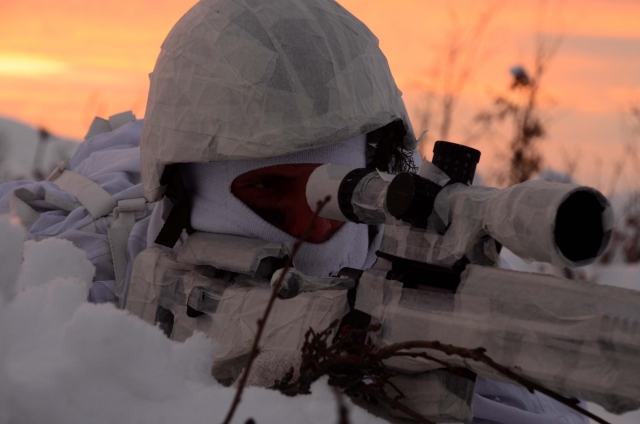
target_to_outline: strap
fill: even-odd
[[[144,198],[122,200],[117,203],[117,207],[113,212],[113,219],[107,229],[114,270],[116,286],[115,293],[119,299],[122,299],[125,284],[128,258],[127,244],[131,232],[136,222],[136,212],[143,211],[148,207]]]
[[[60,173],[58,177],[52,180],[60,189],[72,195],[84,206],[94,219],[107,215],[113,211],[118,205],[115,199],[101,187],[90,179],[82,175],[66,169]]]
[[[190,202],[186,199],[184,199],[172,208],[168,216],[155,241],[155,243],[171,248],[173,248],[180,237],[183,230],[187,230],[188,233],[192,232],[190,224]]]
[[[45,202],[58,208],[65,211],[70,212],[79,207],[81,205],[75,200],[71,201],[61,196],[57,193],[53,193],[48,191],[45,193],[44,200]]]
[[[171,199],[173,206],[168,216],[155,241],[155,243],[171,248],[173,248],[179,239],[184,229],[189,234],[194,233],[190,221],[191,205],[186,193],[180,172],[176,172],[173,166],[169,169],[169,173],[165,172],[169,179],[166,195]]]

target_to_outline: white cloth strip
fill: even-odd
[[[121,299],[124,289],[126,277],[127,263],[127,245],[130,233],[136,222],[136,212],[144,210],[146,207],[145,199],[126,199],[118,202],[118,208],[114,211],[113,218],[108,228],[108,235],[114,270],[115,278],[115,293],[119,300]],[[119,306],[124,307],[124,305],[121,301]]]
[[[116,200],[107,192],[101,187],[90,179],[80,174],[65,169],[53,182],[62,190],[72,195],[84,206],[94,219],[107,215],[113,211],[117,206]]]

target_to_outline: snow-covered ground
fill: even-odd
[[[39,176],[48,174],[61,160],[68,159],[76,149],[79,144],[80,140],[68,139],[51,134],[47,136],[41,135],[39,129],[6,117],[0,117],[0,183],[20,179],[28,179],[37,180]],[[40,143],[40,151],[36,152]],[[37,152],[40,156],[36,158]]]
[[[111,305],[96,305],[85,302],[94,269],[83,253],[66,240],[51,239],[24,243],[24,261],[22,265],[24,230],[7,216],[0,216],[0,363],[0,424],[168,423],[219,423],[223,421],[235,391],[217,384],[210,373],[215,346],[201,334],[181,343],[169,341],[160,330]],[[313,386],[311,395],[289,398],[271,390],[256,388],[247,389],[233,423],[244,423],[252,417],[260,424],[277,423],[336,423],[339,415],[334,393],[322,379]],[[384,423],[348,401],[352,423]]]
[[[214,345],[202,335],[196,335],[184,343],[171,342],[158,329],[108,304],[96,305],[85,302],[94,270],[84,253],[65,240],[52,239],[22,243],[26,233],[13,217],[0,216],[0,372],[0,424],[25,423],[169,423],[182,422],[211,424],[222,421],[235,391],[220,385],[210,375]],[[289,422],[294,423],[336,423],[338,410],[334,393],[322,379],[313,386],[311,395],[287,398],[272,390],[250,388],[246,391],[234,423],[244,423],[251,417],[261,424]],[[637,288],[640,283],[640,265],[632,267],[618,266],[594,269],[594,275],[604,283]],[[639,410],[619,417],[610,415],[594,404],[589,408],[615,424],[637,424],[640,420]],[[348,401],[352,423],[383,423]]]

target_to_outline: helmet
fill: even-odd
[[[330,145],[399,122],[403,124],[399,145],[404,149],[414,150],[416,142],[400,92],[395,84],[385,57],[379,48],[377,39],[366,26],[333,0],[201,0],[178,21],[165,40],[150,79],[150,88],[141,143],[142,183],[145,197],[150,201],[160,200],[167,185],[161,177],[169,164],[264,158]]]

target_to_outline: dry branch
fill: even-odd
[[[462,377],[474,379],[476,375],[467,368],[456,366],[428,354],[423,350],[428,349],[485,364],[530,391],[538,391],[562,403],[601,424],[609,424],[605,420],[581,408],[577,399],[565,397],[539,384],[520,375],[509,368],[498,364],[486,355],[484,348],[468,349],[445,344],[435,341],[409,341],[390,345],[377,349],[367,337],[368,333],[379,331],[380,325],[371,325],[363,329],[342,328],[333,343],[329,346],[329,335],[338,324],[337,320],[325,331],[317,333],[310,329],[305,336],[305,341],[302,351],[302,360],[298,379],[292,382],[293,368],[281,381],[277,381],[273,388],[289,396],[310,393],[310,385],[325,374],[329,377],[329,384],[343,390],[348,396],[375,404],[383,403],[402,412],[421,423],[431,422],[401,402],[404,394],[389,380],[397,374],[389,369],[382,361],[395,357],[415,357],[437,362],[451,372]],[[389,396],[390,391],[396,392],[396,396]]]
[[[349,411],[344,401],[343,395],[341,391],[337,388],[333,387],[334,394],[336,398],[336,402],[338,406],[338,424],[351,424],[349,417]]]
[[[310,393],[310,385],[326,374],[329,385],[338,388],[351,398],[358,399],[374,405],[385,404],[402,412],[422,424],[434,424],[401,402],[405,395],[389,380],[397,374],[387,368],[375,351],[375,347],[367,337],[368,332],[379,330],[379,326],[373,325],[362,329],[343,327],[331,344],[332,333],[338,325],[338,321],[334,321],[326,330],[317,333],[310,328],[305,335],[305,342],[302,348],[302,359],[297,380],[293,381],[294,370],[290,369],[283,379],[276,382],[273,388],[288,396]]]
[[[280,288],[283,280],[286,275],[288,270],[292,267],[294,259],[302,243],[304,243],[313,227],[315,220],[322,209],[330,200],[330,196],[327,196],[323,201],[319,201],[311,221],[300,238],[294,244],[291,254],[286,263],[280,276],[272,288],[270,297],[262,317],[257,323],[258,327],[245,367],[238,384],[236,393],[223,424],[229,424],[231,421],[239,404],[253,363],[259,352],[259,343],[267,321]]]
[[[387,359],[396,356],[404,356],[421,357],[430,360],[434,358],[423,352],[400,352],[413,349],[430,349],[439,351],[451,356],[455,355],[465,359],[469,359],[478,362],[483,363],[522,386],[528,389],[530,392],[537,391],[546,395],[562,403],[601,424],[609,424],[608,422],[584,409],[579,406],[579,400],[563,396],[537,383],[518,374],[509,368],[498,364],[485,354],[486,349],[482,348],[469,349],[443,344],[437,341],[409,341],[390,345],[379,350],[378,353],[382,358]]]

